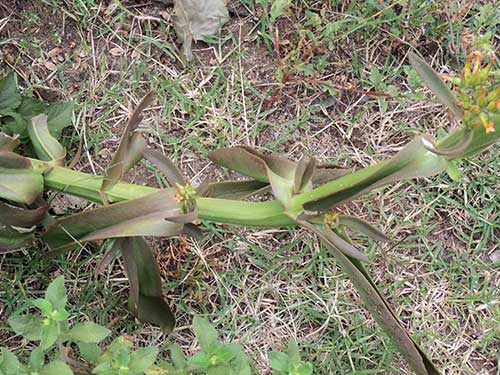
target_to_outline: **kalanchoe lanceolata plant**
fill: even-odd
[[[459,172],[455,162],[482,152],[500,138],[499,77],[492,69],[493,61],[482,67],[478,53],[468,57],[462,77],[452,80],[455,85],[455,94],[421,58],[410,53],[410,61],[423,80],[454,118],[453,130],[445,138],[437,139],[429,135],[419,135],[392,158],[353,173],[327,165],[318,164],[314,158],[304,156],[297,163],[278,156],[263,154],[245,146],[215,150],[209,156],[213,162],[251,178],[243,181],[227,181],[204,184],[196,188],[191,186],[172,162],[160,152],[147,150],[145,141],[137,130],[142,110],[153,101],[153,94],[147,94],[132,114],[116,153],[104,177],[88,175],[63,166],[65,151],[59,142],[62,129],[51,124],[51,116],[42,110],[28,112],[23,103],[29,99],[10,100],[10,96],[21,98],[11,74],[0,82],[0,121],[3,133],[0,137],[0,199],[0,247],[6,252],[32,242],[36,226],[43,226],[42,239],[53,254],[111,239],[99,270],[103,269],[117,256],[122,255],[130,284],[129,308],[140,320],[157,324],[166,331],[173,330],[175,319],[163,298],[157,261],[143,236],[174,236],[183,233],[199,237],[198,220],[253,227],[274,227],[293,226],[306,228],[317,236],[331,252],[359,292],[365,306],[393,341],[417,375],[439,375],[438,370],[406,330],[369,275],[363,264],[369,262],[368,256],[350,240],[350,231],[359,232],[379,241],[389,241],[387,236],[359,218],[343,215],[339,206],[380,187],[402,180],[436,175],[445,171],[455,178]],[[47,206],[40,197],[45,190],[54,190],[88,199],[104,206],[77,214],[55,219],[47,216]],[[160,189],[119,182],[127,171],[143,157],[155,165],[168,181],[171,187]],[[26,150],[39,159],[23,157],[13,152],[21,140]],[[249,201],[245,198],[272,192],[275,200]]]

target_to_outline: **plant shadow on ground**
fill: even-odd
[[[216,40],[195,44],[195,62],[187,67],[181,62],[171,24],[171,7],[144,1],[101,2],[80,0],[68,3],[52,0],[36,2],[11,0],[0,5],[1,71],[16,70],[22,86],[45,100],[72,99],[77,103],[74,130],[65,134],[75,153],[79,135],[84,138],[84,152],[77,168],[102,174],[116,147],[128,115],[127,103],[134,103],[151,88],[158,94],[158,104],[147,111],[142,126],[150,146],[172,155],[194,184],[222,176],[224,172],[206,161],[206,153],[216,147],[247,144],[294,157],[309,150],[320,159],[351,168],[362,168],[393,153],[419,131],[437,132],[450,126],[448,116],[439,105],[422,100],[425,95],[404,57],[409,47],[417,48],[442,74],[451,74],[460,66],[458,57],[475,47],[473,38],[493,31],[492,44],[498,46],[498,11],[493,2],[460,6],[452,2],[295,1],[291,10],[273,24],[262,7],[244,0]],[[290,230],[254,230],[204,224],[208,240],[198,244],[181,239],[155,241],[165,283],[165,291],[180,320],[177,331],[168,339],[153,327],[137,325],[126,310],[127,282],[119,261],[110,272],[95,277],[94,270],[103,253],[87,247],[57,259],[43,259],[44,249],[36,247],[0,258],[0,339],[3,345],[16,348],[25,345],[6,330],[5,319],[26,296],[42,292],[54,276],[64,273],[74,306],[96,321],[148,343],[177,342],[188,350],[196,345],[188,328],[194,314],[205,314],[221,328],[225,337],[238,339],[262,365],[268,350],[282,348],[293,335],[308,352],[319,374],[409,374],[408,368],[362,306],[349,281],[339,272],[332,257],[309,236]],[[447,176],[392,186],[342,209],[378,223],[395,241],[378,247],[370,241],[365,244],[373,263],[370,269],[410,331],[447,374],[497,374],[500,313],[499,239],[500,201],[497,194],[500,163],[498,145],[473,162],[463,162],[463,181],[454,183]],[[129,181],[159,186],[165,182],[146,163],[129,174]],[[72,199],[70,209],[86,208],[85,203]],[[366,90],[384,95],[365,95]]]

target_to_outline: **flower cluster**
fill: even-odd
[[[189,183],[185,185],[183,185],[177,184],[177,190],[178,192],[175,197],[176,201],[183,204],[182,205],[183,211],[189,211],[193,203],[196,199],[196,191]]]
[[[460,79],[458,83],[457,91],[460,98],[460,104],[463,115],[463,120],[468,128],[483,126],[487,134],[496,131],[495,127],[491,117],[492,114],[500,114],[500,86],[492,90],[490,89],[493,85],[491,81],[492,74],[490,74],[491,69],[495,61],[495,57],[491,58],[485,67],[481,67],[481,52],[476,51],[469,54],[467,59]]]

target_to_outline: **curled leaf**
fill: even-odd
[[[152,91],[143,98],[137,107],[133,112],[124,131],[119,145],[106,172],[101,188],[102,195],[105,197],[104,193],[122,179],[126,172],[138,162],[142,157],[146,144],[144,139],[141,134],[135,132],[142,119],[142,111],[153,102],[155,97]]]
[[[437,155],[446,156],[453,158],[458,157],[467,151],[472,142],[474,135],[473,131],[470,129],[466,129],[463,133],[461,139],[454,146],[446,148],[440,148],[433,143],[430,139],[422,138],[423,143],[426,149],[432,152]]]
[[[32,118],[31,122],[28,125],[28,134],[32,145],[37,155],[41,160],[53,162],[56,165],[63,166],[66,153],[65,148],[50,134],[47,122],[47,115],[42,114]]]
[[[13,137],[11,137],[1,132],[0,133],[0,151],[14,151],[14,150],[20,143],[20,142],[17,136]]]
[[[43,191],[43,177],[40,171],[33,169],[31,163],[28,159],[11,152],[4,151],[0,151],[0,198],[5,199],[9,201],[31,205],[35,200]]]
[[[171,187],[176,187],[177,184],[183,185],[187,184],[181,172],[173,162],[166,156],[159,152],[151,150],[146,150],[144,153],[144,158],[153,164],[166,178]]]

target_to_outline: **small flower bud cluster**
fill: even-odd
[[[175,197],[175,200],[180,203],[182,202],[183,211],[187,211],[191,208],[190,207],[195,200],[196,198],[196,191],[189,183],[185,185],[184,186],[177,183],[177,190],[178,192]]]
[[[337,220],[337,219],[340,214],[335,212],[328,212],[324,214],[324,224],[329,226],[331,227],[335,227],[338,225]]]
[[[491,118],[491,114],[500,114],[500,85],[495,89],[491,90],[492,84],[490,80],[490,72],[496,57],[491,58],[485,67],[481,67],[481,52],[476,51],[468,55],[457,90],[460,98],[460,104],[463,115],[464,122],[468,128],[483,126],[487,134],[497,131]]]

